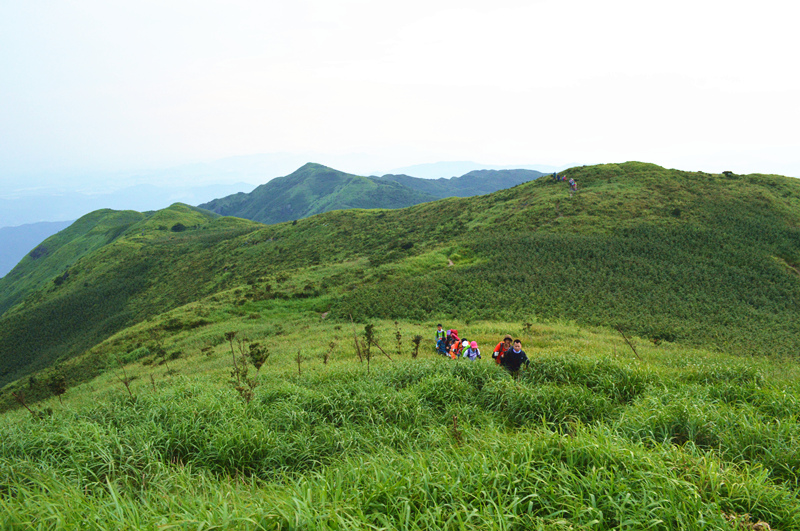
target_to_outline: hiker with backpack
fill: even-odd
[[[464,344],[468,344],[468,342],[463,340],[458,339],[455,341],[453,341],[450,347],[449,353],[450,359],[457,360],[460,356],[464,348]]]
[[[575,193],[577,192],[577,182],[573,179],[575,178],[570,178],[568,182],[570,187],[569,191],[570,195],[570,197]]]
[[[512,335],[506,334],[501,342],[497,344],[492,354],[492,357],[498,365],[500,365],[503,357],[504,353],[512,347]]]
[[[470,347],[470,343],[469,340],[463,339],[461,342],[456,354],[456,360],[458,357],[462,357],[463,353]]]
[[[445,355],[449,356],[455,360],[460,352],[461,344],[461,340],[458,335],[458,330],[452,329],[448,330],[448,334],[447,339],[445,344],[446,350]]]
[[[447,337],[447,332],[443,328],[443,324],[438,324],[436,332],[436,348],[437,352],[443,355],[447,355],[447,350],[445,345]]]
[[[472,341],[469,345],[469,347],[464,350],[462,356],[470,360],[470,361],[474,361],[477,359],[481,359],[480,350],[478,349],[478,345],[476,341]]]
[[[512,376],[518,376],[519,371],[523,364],[527,367],[529,366],[529,360],[521,345],[521,340],[515,339],[513,342],[512,347],[504,353],[500,364],[513,375]]]

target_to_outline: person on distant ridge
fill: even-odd
[[[568,182],[570,187],[569,192],[571,197],[576,191],[577,193],[577,184],[574,178],[570,178]]]
[[[504,353],[511,348],[512,344],[512,335],[506,334],[501,342],[497,344],[492,354],[492,357],[497,364],[500,365],[503,357]]]
[[[512,348],[505,352],[501,361],[501,365],[513,375],[511,376],[518,376],[520,368],[524,364],[527,368],[529,365],[529,360],[521,345],[521,340],[515,338]]]

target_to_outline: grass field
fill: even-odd
[[[115,345],[136,345],[135,336],[148,337],[147,324],[108,341],[92,355],[106,358],[109,368],[102,376],[68,389],[60,402],[55,397],[35,404],[36,417],[21,408],[0,418],[0,468],[3,478],[0,524],[7,529],[639,529],[739,529],[731,521],[770,523],[773,529],[800,528],[798,416],[800,370],[794,362],[765,358],[744,359],[664,342],[632,339],[640,360],[616,332],[564,323],[447,322],[481,344],[485,359],[475,362],[447,360],[433,353],[431,338],[436,322],[376,321],[377,341],[388,356],[372,348],[370,365],[356,358],[353,333],[363,337],[364,325],[344,325],[292,307],[255,319],[248,315],[178,333],[162,341],[165,350],[180,355],[156,357],[153,340],[143,340],[139,351],[114,352]],[[237,337],[269,347],[270,355],[258,374],[249,364],[249,376],[259,382],[249,403],[231,382],[232,353],[240,354]],[[491,361],[489,352],[496,339],[507,332],[520,336],[533,364],[515,380]],[[415,359],[411,336],[426,335]],[[126,356],[132,361],[122,368],[112,364]],[[235,330],[232,343],[224,337]]]
[[[800,530],[800,367],[800,185],[780,176],[688,173],[637,163],[568,169],[581,185],[573,198],[562,184],[542,179],[486,196],[445,200],[401,210],[337,211],[277,226],[218,216],[182,205],[144,214],[99,212],[49,241],[0,283],[0,452],[0,528],[5,529],[757,529]],[[473,363],[436,356],[432,341],[437,321],[479,343],[485,359]],[[507,332],[521,339],[532,363],[515,379],[488,359],[493,346]],[[377,344],[365,349],[368,326],[373,325]],[[412,338],[422,336],[417,357]]]

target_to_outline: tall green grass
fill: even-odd
[[[118,383],[87,401],[88,387],[40,419],[18,410],[0,417],[0,527],[11,529],[170,529],[730,529],[729,517],[762,519],[778,530],[800,527],[798,489],[798,388],[788,371],[782,376],[765,361],[696,356],[690,364],[679,349],[643,349],[643,361],[577,351],[560,354],[531,347],[532,366],[516,380],[488,359],[475,363],[431,357],[376,362],[370,371],[350,357],[326,364],[312,361],[300,377],[287,356],[264,370],[253,401],[242,402],[222,371],[198,369],[197,375],[161,380],[156,388],[139,382],[131,399]],[[557,351],[594,337],[560,328],[557,333],[569,338]],[[608,347],[595,338],[590,344],[604,352]]]

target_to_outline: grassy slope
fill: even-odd
[[[517,383],[487,359],[475,363],[450,361],[431,354],[434,321],[399,323],[403,354],[395,354],[395,324],[376,321],[378,339],[395,361],[376,352],[369,369],[354,358],[351,326],[320,319],[305,300],[240,301],[234,289],[204,302],[183,307],[117,335],[96,350],[97,360],[126,356],[132,363],[67,391],[63,405],[53,398],[37,406],[42,419],[21,410],[0,416],[0,471],[5,479],[0,490],[0,527],[9,528],[155,529],[159,526],[231,529],[733,529],[729,519],[768,522],[774,530],[800,527],[798,490],[800,374],[797,364],[769,358],[748,359],[633,339],[642,360],[637,360],[616,333],[564,325],[447,321],[487,349],[502,332],[520,336],[533,363]],[[223,334],[229,330],[269,347],[271,353],[252,401],[244,404],[230,383],[231,353]],[[163,330],[201,315],[214,322],[195,329],[177,329],[165,341],[168,350],[182,353],[163,364],[148,351],[148,329]],[[425,334],[419,359],[411,359],[410,336]],[[118,378],[131,380],[131,398]],[[301,350],[301,376],[294,358]]]
[[[761,317],[771,328],[749,331],[744,346],[754,348],[753,338],[785,343],[796,321],[791,305],[797,292],[797,182],[776,176],[725,177],[673,172],[632,163],[572,170],[582,191],[570,200],[562,183],[534,182],[492,196],[420,205],[404,211],[337,211],[287,225],[265,226],[237,219],[197,220],[195,229],[176,234],[159,227],[191,223],[196,213],[178,206],[155,214],[99,252],[75,263],[61,289],[119,274],[119,263],[142,263],[151,282],[124,306],[149,315],[55,367],[70,385],[62,404],[53,397],[34,405],[37,418],[22,409],[0,415],[0,528],[153,529],[163,527],[238,529],[727,529],[764,519],[776,530],[800,528],[799,369],[795,358],[779,356],[745,358],[687,344],[717,345],[724,334]],[[703,335],[674,342],[632,338],[638,357],[610,328],[584,326],[610,309],[623,307],[626,324],[646,333],[653,319],[671,320],[686,315]],[[267,347],[271,355],[257,377],[254,400],[245,404],[231,382],[231,350],[226,331]],[[433,330],[438,319],[480,343],[485,359],[476,363],[452,362],[431,354]],[[521,337],[533,364],[516,382],[487,359],[492,344],[506,332]],[[352,343],[364,324],[352,325],[345,314],[358,310],[375,324],[379,343],[395,361],[374,350],[370,365],[357,362]],[[5,388],[32,398],[45,397],[48,372]],[[556,312],[538,304],[564,296],[575,303]],[[419,358],[411,359],[411,336],[424,335]],[[62,301],[55,290],[38,294],[43,300]],[[37,311],[32,299],[11,313]],[[408,313],[396,323],[375,318]],[[396,332],[402,336],[401,354],[396,353]],[[682,296],[659,302],[674,290]]]
[[[179,277],[189,275],[189,270],[173,271],[170,266],[177,253],[192,252],[186,241],[224,239],[241,233],[241,226],[253,223],[231,218],[214,222],[215,215],[184,205],[174,205],[167,209],[145,215],[133,212],[100,211],[81,220],[44,244],[54,249],[43,261],[42,267],[29,269],[29,262],[23,261],[7,278],[12,281],[17,278],[33,287],[26,298],[0,316],[0,381],[7,381],[19,375],[51,365],[59,358],[65,358],[85,350],[116,331],[153,314],[190,301],[195,295],[192,282],[182,283]],[[170,229],[179,223],[190,228],[185,232],[174,232]],[[165,277],[171,289],[165,295],[160,284]],[[197,268],[198,279],[203,277],[204,268]],[[191,257],[182,262],[191,268]]]
[[[0,255],[0,277],[4,276],[14,268],[18,262],[33,250],[40,242],[72,224],[69,220],[58,222],[40,222],[11,227],[0,227],[0,247],[3,251]]]
[[[800,189],[793,179],[774,176],[721,176],[671,171],[649,164],[629,163],[568,170],[580,182],[581,193],[570,199],[563,184],[542,179],[487,196],[445,200],[397,211],[334,211],[292,224],[265,226],[231,218],[210,221],[200,229],[162,238],[138,238],[135,226],[112,246],[82,261],[61,288],[37,293],[36,302],[18,308],[0,320],[0,345],[4,352],[16,352],[14,372],[6,371],[4,382],[26,372],[25,365],[45,350],[48,354],[40,366],[78,353],[123,327],[227,288],[241,286],[240,302],[263,300],[305,300],[318,312],[332,311],[332,317],[422,319],[431,314],[472,319],[561,319],[589,324],[618,325],[645,337],[710,346],[735,353],[796,354],[798,346],[798,302],[800,283],[795,268],[800,260]],[[65,310],[70,309],[61,328],[52,324]],[[105,309],[115,299],[113,312]]]
[[[60,232],[48,238],[22,259],[16,267],[0,280],[0,314],[15,304],[22,296],[35,290],[58,274],[62,274],[72,263],[111,242],[123,231],[144,217],[140,212],[100,210],[88,214]]]
[[[568,199],[562,185],[543,180],[473,200],[448,221],[441,235],[456,243],[448,252],[473,263],[468,267],[434,271],[415,277],[399,274],[350,292],[340,305],[344,313],[369,316],[418,317],[432,310],[476,318],[527,316],[568,319],[597,324],[618,324],[655,339],[697,341],[737,352],[796,353],[798,288],[797,262],[800,257],[800,210],[797,180],[774,176],[725,177],[665,171],[655,166],[633,163],[569,170],[583,188],[576,198]]]
[[[317,164],[309,163],[287,176],[274,179],[248,194],[237,194],[209,202],[199,206],[220,214],[245,218],[269,224],[295,220],[328,211],[353,208],[400,208],[433,200],[434,196],[419,192],[390,181],[381,181],[345,173]]]

